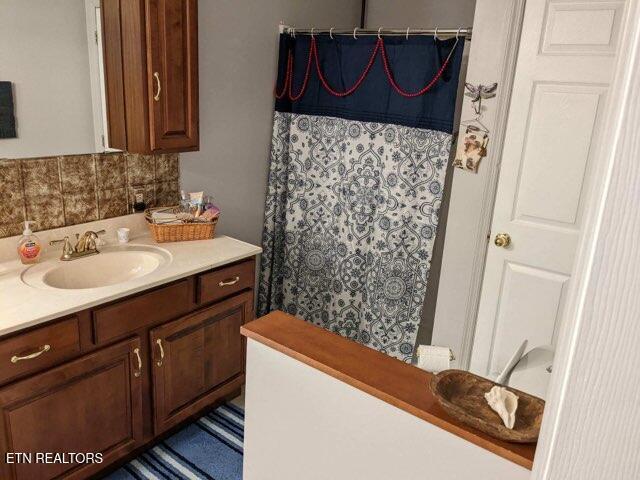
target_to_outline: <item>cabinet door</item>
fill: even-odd
[[[186,150],[197,150],[199,144],[198,123],[198,95],[197,0],[147,0],[147,67],[149,91],[151,150],[157,151]]]
[[[0,447],[3,461],[7,452],[32,453],[32,463],[12,463],[2,462],[0,478],[22,480],[57,478],[64,474],[71,478],[85,478],[99,470],[108,463],[134,449],[142,439],[142,401],[140,355],[140,342],[138,338],[114,345],[30,378],[0,389]],[[36,453],[81,453],[82,452],[102,453],[104,462],[79,465],[75,463],[36,463]]]
[[[157,434],[204,408],[219,398],[240,387],[243,381],[245,349],[243,340],[240,334],[240,326],[248,321],[253,311],[253,292],[248,291],[225,300],[205,309],[154,329],[150,333],[153,357],[154,425]]]

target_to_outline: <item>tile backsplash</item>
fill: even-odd
[[[147,206],[175,205],[179,198],[179,154],[145,155],[121,153],[109,154],[105,153],[15,160],[0,160],[0,238],[22,233],[22,222],[27,219],[35,221],[34,230],[43,230],[82,223],[124,215],[131,212],[134,186],[144,188]]]

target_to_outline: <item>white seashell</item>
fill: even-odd
[[[515,422],[515,415],[518,405],[518,396],[505,388],[496,385],[488,392],[484,396],[489,405],[500,417],[507,428],[513,429]]]

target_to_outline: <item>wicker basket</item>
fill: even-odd
[[[156,224],[152,222],[151,216],[154,211],[161,211],[169,213],[179,213],[179,207],[164,207],[162,208],[154,208],[145,210],[145,216],[150,230],[156,242],[161,243],[182,241],[201,240],[214,238],[216,225],[218,221],[218,217],[214,218],[211,222],[183,223],[184,224]]]

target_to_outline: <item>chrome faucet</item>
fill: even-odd
[[[92,231],[87,231],[81,236],[76,233],[76,246],[72,246],[68,236],[66,236],[62,239],[49,241],[49,245],[53,246],[63,244],[62,254],[59,260],[68,261],[100,253],[97,248],[96,241],[99,235],[106,233],[104,229],[96,232]]]

